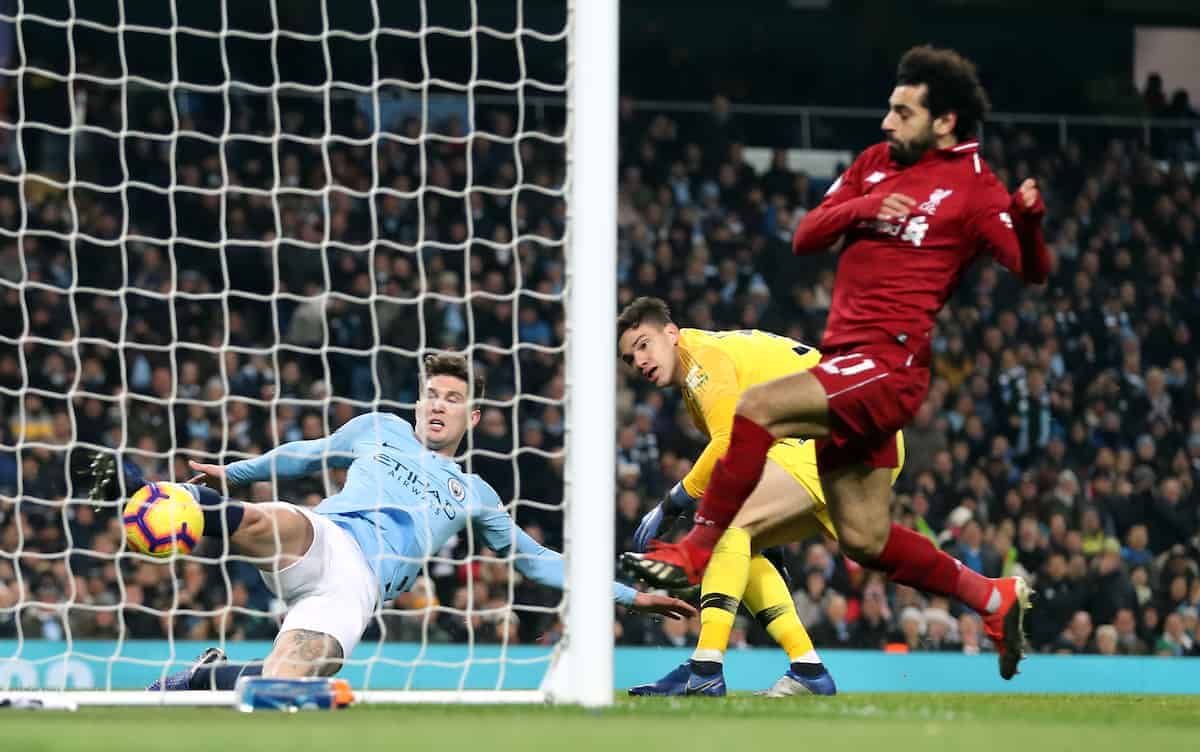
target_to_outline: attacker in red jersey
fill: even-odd
[[[890,522],[890,469],[897,465],[896,433],[912,419],[927,394],[930,376],[930,341],[935,317],[976,258],[992,257],[1029,284],[1045,282],[1051,265],[1041,230],[1044,208],[1035,180],[1027,179],[1011,197],[979,156],[975,135],[990,105],[972,63],[954,51],[921,46],[903,55],[882,127],[886,140],[865,150],[796,229],[792,248],[797,255],[813,254],[843,243],[820,365],[746,390],[737,407],[729,447],[713,473],[688,535],[677,544],[657,543],[648,555],[625,554],[623,566],[653,585],[672,587],[698,582],[716,543],[759,480],[771,443],[784,437],[816,438],[820,477],[842,550],[859,563],[887,572],[893,582],[957,598],[983,615],[985,628],[1000,654],[1000,675],[1011,679],[1024,652],[1023,619],[1031,591],[1021,578],[987,579],[938,549],[925,536]]]

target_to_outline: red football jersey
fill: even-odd
[[[980,157],[976,140],[945,149],[931,149],[911,167],[893,162],[886,142],[867,148],[832,186],[819,206],[809,212],[796,229],[792,248],[797,255],[824,251],[844,234],[845,244],[837,270],[833,300],[821,347],[830,349],[889,340],[904,343],[914,352],[926,352],[936,315],[955,290],[965,270],[979,255],[989,255],[1028,282],[1043,282],[1049,273],[1049,256],[1041,236],[1042,203],[1023,212]],[[905,220],[879,221],[877,216],[884,197],[899,192],[918,201]]]

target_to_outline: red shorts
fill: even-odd
[[[855,464],[864,464],[873,468],[896,467],[899,463],[896,435],[916,414],[928,391],[930,374],[926,361],[899,344],[879,343],[847,348],[824,353],[821,362],[811,371],[826,391],[830,421],[830,437],[815,442],[819,472],[824,473]]]

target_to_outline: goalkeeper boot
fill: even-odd
[[[823,665],[816,664],[813,671],[799,672],[790,667],[787,672],[774,683],[770,689],[754,693],[757,695],[772,698],[777,698],[808,695],[834,696],[837,692],[836,685],[832,677]]]
[[[110,452],[96,452],[93,456],[88,471],[93,480],[93,487],[88,496],[94,502],[114,501],[122,497],[121,480],[118,476],[118,466],[124,477],[124,493],[130,495],[145,485],[145,480],[139,468],[131,462],[123,461],[118,464],[117,456]]]
[[[625,552],[621,558],[622,568],[630,575],[653,587],[671,591],[681,591],[700,583],[705,569],[711,556],[711,550],[706,551],[679,543],[669,543],[652,539],[650,543],[650,552],[643,554]]]
[[[715,673],[701,674],[696,671],[693,661],[690,660],[674,669],[658,681],[633,687],[628,690],[630,696],[695,696],[722,697],[726,695],[726,684],[720,667]]]
[[[1018,671],[1018,665],[1024,656],[1027,648],[1024,631],[1024,619],[1029,608],[1032,591],[1022,577],[1007,577],[993,581],[1001,600],[1000,605],[991,613],[985,615],[983,619],[984,629],[987,636],[993,643],[998,653],[1000,676],[1006,680],[1011,679]]]
[[[227,657],[223,650],[216,648],[207,648],[190,667],[155,681],[146,688],[150,691],[181,691],[193,689],[192,680],[198,669],[205,666],[227,662]]]

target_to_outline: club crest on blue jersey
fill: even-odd
[[[455,500],[461,502],[465,499],[466,491],[462,483],[456,478],[450,477],[447,482],[447,485],[451,495]]]

